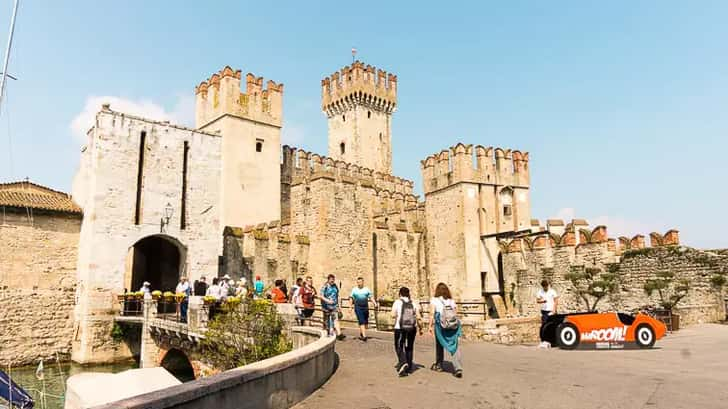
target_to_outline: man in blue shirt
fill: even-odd
[[[320,294],[321,301],[324,318],[324,327],[328,332],[328,336],[334,336],[334,330],[338,340],[342,340],[346,337],[341,332],[339,321],[339,289],[335,282],[335,277],[333,274],[329,274],[326,284],[322,288]]]
[[[369,311],[369,303],[371,299],[376,309],[377,303],[373,299],[372,293],[369,288],[364,286],[364,281],[362,277],[357,277],[357,286],[353,288],[350,297],[357,319],[360,329],[360,335],[359,339],[363,341],[367,341],[366,330],[368,325]]]

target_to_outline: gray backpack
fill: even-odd
[[[456,329],[460,326],[460,322],[452,306],[445,304],[443,309],[440,315],[440,325],[442,329],[448,330],[452,330]]]
[[[406,302],[403,302],[401,309],[400,320],[400,329],[407,331],[415,330],[417,323],[416,312],[413,303],[410,301]]]

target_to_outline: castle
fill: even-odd
[[[362,276],[378,297],[393,296],[402,284],[411,288],[415,298],[426,299],[438,281],[449,284],[457,301],[489,302],[491,317],[531,314],[530,299],[540,277],[548,276],[561,286],[565,272],[573,265],[614,263],[625,248],[644,248],[644,239],[622,240],[622,246],[607,237],[604,226],[591,229],[585,221],[550,221],[543,227],[530,214],[529,153],[517,150],[459,144],[421,160],[424,199],[413,194],[414,182],[392,175],[392,118],[397,108],[397,76],[358,61],[321,80],[321,108],[328,121],[328,156],[281,145],[284,85],[247,73],[244,86],[242,72],[226,67],[196,85],[195,129],[125,114],[106,104],[98,112],[83,149],[72,196],[82,211],[75,262],[75,296],[61,306],[75,305],[68,324],[57,331],[68,336],[75,362],[112,361],[120,353],[109,337],[117,304],[115,296],[148,280],[155,289],[172,290],[181,275],[192,280],[228,274],[234,279],[259,275],[268,283],[279,277],[292,282],[299,276],[312,275],[317,286],[331,272],[348,292],[357,277]],[[657,248],[679,244],[676,230],[652,238]],[[720,314],[719,305],[708,293],[709,304],[696,296],[696,304],[711,309],[703,315],[711,320]]]

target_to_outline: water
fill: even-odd
[[[44,363],[44,382],[37,379],[35,373],[38,366],[29,366],[16,368],[12,368],[10,374],[14,382],[19,385],[25,390],[35,399],[35,409],[62,409],[64,405],[65,380],[70,376],[86,372],[94,372],[115,373],[138,367],[137,363],[133,361],[112,364],[96,365],[81,365],[74,363],[60,363],[60,369],[58,363],[50,361]],[[45,382],[45,406],[41,400],[41,392]],[[7,402],[0,399],[0,408],[6,408]],[[2,369],[7,372],[7,368]]]

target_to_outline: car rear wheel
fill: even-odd
[[[568,349],[574,349],[578,346],[580,339],[579,333],[577,328],[574,324],[566,322],[560,325],[557,330],[557,340],[558,344],[561,348]]]
[[[656,339],[654,330],[647,324],[640,324],[635,331],[635,341],[637,345],[641,348],[649,348],[653,347]]]

